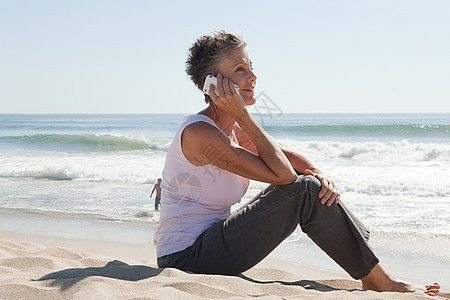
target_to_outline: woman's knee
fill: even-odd
[[[309,175],[299,175],[295,181],[290,184],[283,186],[281,186],[285,189],[290,189],[296,193],[299,193],[307,191],[313,194],[318,194],[321,189],[321,183],[318,179],[313,176]]]
[[[321,188],[321,183],[318,179],[313,176],[309,175],[299,175],[297,178],[297,180],[295,182],[299,184],[301,189],[305,189],[310,191],[311,192],[315,193],[319,193],[319,192]]]
[[[286,192],[290,197],[288,198],[292,199],[292,212],[294,213],[295,217],[298,222],[303,228],[311,218],[318,206],[321,206],[318,196],[321,188],[321,183],[318,179],[313,176],[309,175],[300,175],[294,182],[286,186],[281,186],[282,189],[287,189]]]

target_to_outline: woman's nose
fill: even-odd
[[[249,81],[256,81],[257,77],[253,70],[250,70],[250,76]]]

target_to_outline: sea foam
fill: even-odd
[[[409,164],[408,163],[428,161],[437,161],[450,163],[450,152],[448,144],[438,143],[413,143],[405,140],[394,142],[340,142],[318,141],[299,141],[291,139],[279,139],[278,141],[281,145],[299,152],[304,153],[320,161],[335,159],[349,159],[365,161],[368,164],[372,163],[376,165],[378,161],[396,163],[400,162]]]

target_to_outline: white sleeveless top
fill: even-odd
[[[181,136],[185,127],[196,122],[205,122],[217,128],[224,134],[211,119],[204,115],[188,115],[178,129],[167,154],[164,169],[162,173],[160,223],[155,236],[157,243],[157,258],[183,250],[192,245],[195,240],[199,235],[213,224],[230,216],[230,207],[239,202],[247,190],[249,183],[248,179],[211,165],[196,166],[189,162],[182,151],[181,144]],[[215,155],[220,157],[220,150],[212,144],[204,149],[206,155]],[[237,139],[233,130],[231,140],[238,144]]]

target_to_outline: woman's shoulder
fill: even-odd
[[[185,126],[181,136],[181,147],[184,155],[189,162],[195,165],[202,165],[206,164],[201,157],[201,153],[202,154],[213,149],[220,151],[217,147],[222,144],[218,142],[223,139],[223,134],[220,129],[207,122],[197,121],[199,122],[193,122],[186,126]]]
[[[212,122],[204,122],[208,120],[203,120],[199,119],[201,120],[195,120],[191,122],[188,122],[188,124],[185,124],[183,132],[183,137],[188,137],[192,141],[197,141],[203,139],[209,139],[218,134],[221,133],[220,129]]]
[[[209,124],[215,127],[217,127],[217,126],[212,119],[211,120],[208,116],[201,114],[194,114],[190,115],[186,115],[180,125],[180,128],[191,127],[191,125],[196,124],[196,126],[200,126],[201,127],[205,125],[205,124]]]
[[[189,122],[202,121],[213,122],[211,118],[206,115],[199,113],[195,114],[193,114],[185,115],[182,123]]]

